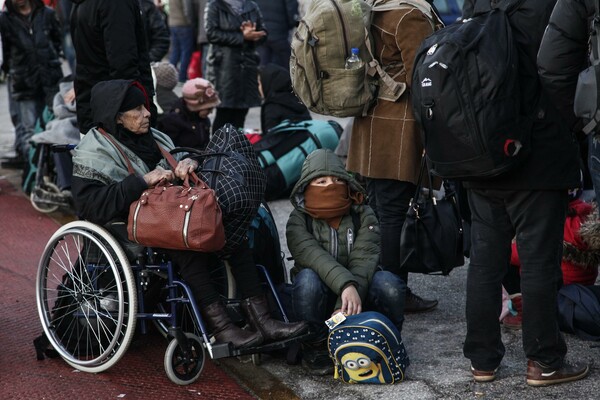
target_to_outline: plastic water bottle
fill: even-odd
[[[351,50],[351,54],[347,59],[345,65],[345,69],[348,70],[353,70],[360,69],[363,65],[363,61],[359,58],[358,53],[359,55],[359,49],[357,48],[352,48]]]

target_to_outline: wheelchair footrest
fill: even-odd
[[[212,358],[215,359],[223,358],[232,356],[233,351],[231,345],[230,347],[230,343],[221,343],[217,344],[214,344],[211,346],[212,350]]]
[[[268,343],[263,345],[248,348],[240,349],[233,349],[230,355],[233,356],[250,355],[248,354],[266,353],[274,351],[283,349],[291,346],[292,344],[309,340],[315,335],[311,332],[298,336],[275,342]]]

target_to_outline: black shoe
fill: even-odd
[[[315,343],[302,343],[302,366],[307,372],[313,375],[323,376],[326,375],[333,375],[334,370],[334,366],[333,362],[329,356],[329,353],[326,348],[326,341],[320,341]]]
[[[2,168],[11,169],[22,169],[25,165],[25,160],[22,156],[18,155],[17,156],[5,158],[1,160],[0,164]]]
[[[582,379],[589,373],[589,365],[577,363],[572,365],[565,362],[559,369],[554,369],[543,366],[541,363],[532,360],[528,360],[527,377],[527,384],[531,386],[545,386],[569,382]]]
[[[425,299],[415,294],[407,287],[405,302],[404,313],[417,313],[430,311],[438,305],[438,300],[433,300]]]

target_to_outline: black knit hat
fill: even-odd
[[[131,85],[128,89],[124,97],[118,112],[125,112],[133,109],[141,105],[146,105],[146,97],[142,90],[135,85]]]

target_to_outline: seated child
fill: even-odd
[[[578,199],[582,190],[570,191],[571,197],[568,207],[564,228],[563,251],[561,266],[563,285],[578,283],[586,286],[594,285],[598,276],[598,267],[600,263],[600,222],[597,209],[591,204]],[[520,278],[520,262],[517,250],[517,245],[513,241],[511,256],[511,267],[515,269],[508,273],[514,277],[512,281],[517,284],[505,285],[511,301],[509,306],[510,312],[502,321],[503,325],[510,329],[520,329],[522,324],[522,301],[519,288]]]
[[[292,272],[292,284],[286,286],[282,297],[292,304],[286,308],[294,319],[307,321],[318,336],[302,347],[303,366],[314,374],[323,375],[333,372],[333,365],[328,355],[326,340],[328,331],[324,321],[338,311],[350,315],[358,314],[365,310],[379,311],[384,314],[401,330],[404,318],[403,311],[406,285],[396,274],[379,269],[380,242],[378,222],[373,210],[364,203],[365,191],[345,169],[340,159],[330,149],[320,149],[311,153],[304,162],[301,177],[293,189],[290,199],[294,207],[288,220],[286,230],[287,244],[294,261]]]
[[[158,130],[166,133],[177,147],[191,147],[202,151],[208,143],[210,136],[210,129],[211,123],[208,117],[214,108],[220,104],[218,94],[210,82],[201,78],[195,78],[186,82],[183,86],[182,91],[182,97],[176,101],[172,110],[164,115],[157,125]]]

